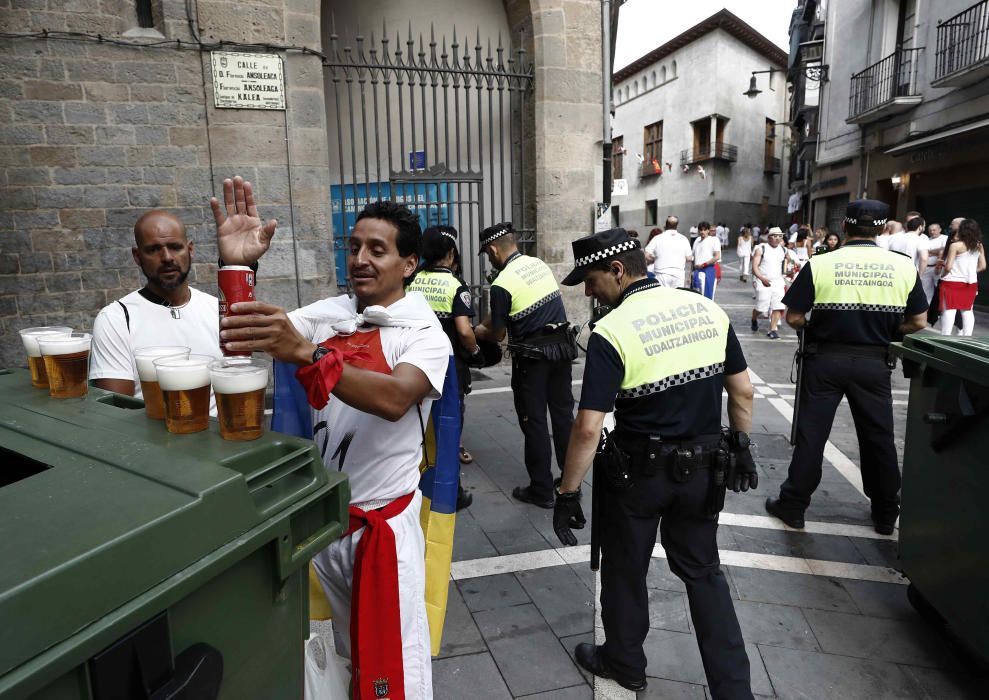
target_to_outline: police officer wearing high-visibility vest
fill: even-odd
[[[588,344],[582,392],[554,511],[554,530],[566,546],[578,543],[570,528],[584,526],[579,487],[593,459],[595,485],[600,496],[595,525],[601,529],[601,611],[606,640],[603,645],[578,644],[574,658],[584,669],[638,692],[646,687],[646,658],[642,647],[649,628],[647,574],[658,530],[671,570],[685,583],[693,625],[713,698],[752,698],[749,663],[727,583],[719,565],[717,542],[718,514],[724,504],[726,485],[736,491],[757,487],[759,475],[748,449],[754,395],[742,349],[725,313],[712,301],[692,291],[667,288],[647,278],[644,254],[623,229],[614,229],[572,242],[576,269],[562,282],[567,285],[585,284],[585,294],[614,307],[595,327]],[[605,415],[615,410],[616,430],[599,446]],[[727,389],[730,430],[722,430],[722,391]]]
[[[475,338],[471,320],[475,315],[471,293],[465,281],[455,274],[454,269],[460,265],[456,227],[440,225],[427,228],[423,233],[420,249],[422,267],[407,286],[407,291],[417,291],[423,294],[451,342],[453,349],[460,399],[461,431],[463,427],[465,411],[465,398],[471,391],[471,378],[469,362],[476,362],[481,350]],[[472,503],[472,496],[461,485],[458,490],[457,511],[467,507]],[[474,460],[460,443],[460,462],[468,465]]]
[[[871,517],[878,534],[892,534],[899,512],[900,475],[894,443],[891,392],[891,366],[887,349],[893,339],[926,328],[927,299],[916,267],[909,257],[879,248],[875,240],[889,219],[889,206],[877,200],[858,200],[848,204],[843,226],[848,238],[843,246],[825,256],[813,257],[804,265],[782,301],[787,306],[786,323],[797,329],[804,328],[804,355],[795,445],[786,480],[781,487],[779,498],[766,500],[766,510],[793,528],[804,528],[804,514],[822,477],[823,453],[838,405],[847,396],[858,439],[864,492],[871,502]]]
[[[499,272],[491,287],[490,298],[491,317],[474,329],[478,340],[500,342],[508,335],[508,349],[512,356],[512,387],[516,412],[524,438],[524,456],[530,484],[513,489],[513,496],[518,500],[548,509],[554,505],[549,426],[546,417],[548,408],[557,463],[562,470],[573,421],[572,362],[577,357],[577,348],[568,323],[559,287],[550,268],[541,259],[520,254],[513,224],[506,222],[484,228],[480,238],[480,249]]]

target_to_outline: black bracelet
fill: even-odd
[[[317,346],[316,350],[313,352],[312,359],[312,363],[315,364],[326,355],[330,353],[330,349],[323,346]]]

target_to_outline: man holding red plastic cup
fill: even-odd
[[[421,495],[417,489],[422,451],[422,421],[427,420],[432,401],[440,396],[451,350],[450,343],[423,295],[415,292],[405,294],[404,281],[416,270],[421,233],[417,217],[403,206],[390,202],[373,202],[360,213],[349,239],[348,272],[355,296],[328,298],[289,313],[262,302],[237,303],[221,324],[221,337],[227,351],[262,351],[279,360],[299,366],[297,376],[306,389],[326,469],[346,472],[351,485],[350,531],[316,556],[313,563],[332,608],[339,654],[352,659],[354,696],[358,700],[389,697],[393,700],[432,698],[429,633],[425,607],[424,539],[419,520]],[[277,223],[259,218],[251,185],[238,177],[224,181],[224,203],[210,200],[217,226],[219,254],[227,265],[252,265],[267,251]]]

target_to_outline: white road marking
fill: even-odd
[[[886,540],[897,541],[897,535],[879,535],[872,527],[839,523],[817,522],[806,522],[803,530],[791,528],[776,518],[770,516],[739,514],[722,512],[719,517],[719,524],[723,525],[815,534],[852,537],[867,539]]]
[[[900,573],[888,567],[869,565],[863,565],[787,556],[729,550],[719,550],[721,564],[770,571],[796,573],[825,577],[903,584],[909,583]],[[458,581],[499,574],[512,573],[568,564],[582,564],[590,561],[590,545],[452,562],[451,578]],[[666,559],[666,555],[661,545],[657,544],[653,551],[653,557]]]
[[[497,387],[484,389],[474,390],[468,395],[472,397],[475,396],[511,392],[512,388],[508,386],[506,387]],[[570,383],[574,386],[582,385],[582,379],[574,380]]]

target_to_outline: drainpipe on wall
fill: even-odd
[[[612,40],[611,17],[611,0],[602,0],[601,9],[602,69],[602,120],[603,168],[602,203],[610,206],[611,202],[612,180],[612,143],[610,117],[612,72],[611,67],[611,52]]]

